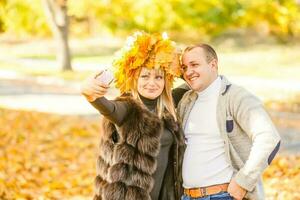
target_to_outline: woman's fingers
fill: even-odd
[[[109,88],[109,85],[108,85],[97,79],[94,79],[93,82],[94,85],[96,85],[100,86],[104,88]]]
[[[81,87],[81,94],[83,94],[89,101],[93,101],[97,98],[104,96],[107,92],[109,88],[109,85],[103,83],[99,80],[96,78],[95,74],[94,76],[90,77],[84,81],[84,82]]]
[[[108,89],[108,88],[103,87],[95,85],[91,87],[91,92],[90,90],[91,94],[91,95],[96,94],[102,94],[103,95],[107,93]]]

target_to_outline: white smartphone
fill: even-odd
[[[103,83],[109,85],[114,79],[113,73],[110,71],[106,69],[107,70],[105,70],[100,74],[95,77],[98,79]]]

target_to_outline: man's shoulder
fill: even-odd
[[[227,104],[235,105],[248,104],[248,106],[261,104],[261,100],[254,94],[247,90],[246,88],[236,84],[232,83],[231,83],[230,87],[226,93],[225,96],[227,96],[228,102],[227,100]]]
[[[223,75],[223,78],[225,78],[224,85],[225,83],[228,87],[229,85],[228,91],[227,89],[225,93],[224,93],[225,95],[232,96],[236,98],[241,97],[246,95],[247,96],[255,96],[255,95],[248,91],[246,88],[239,85],[231,82],[227,80]]]
[[[257,98],[258,100],[258,97],[254,94],[244,87],[237,85],[233,84],[231,90],[231,95],[237,98],[242,98],[246,97]]]
[[[228,91],[228,95],[233,95],[233,96],[237,95],[241,95],[245,94],[250,93],[247,89],[239,85],[233,83],[232,82]]]

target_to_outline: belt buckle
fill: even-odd
[[[190,190],[189,191],[190,197],[195,198],[197,198],[197,190],[193,189],[192,189]]]
[[[186,191],[186,195],[187,195],[193,198],[201,198],[202,196],[202,192],[200,187],[197,191],[196,187],[195,189],[189,189]],[[200,195],[199,193],[200,191]]]

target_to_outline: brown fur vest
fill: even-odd
[[[149,195],[154,183],[152,176],[156,169],[156,156],[158,155],[160,146],[160,138],[163,130],[163,126],[167,126],[174,133],[174,129],[178,130],[178,126],[174,121],[169,114],[164,116],[164,120],[160,120],[155,113],[152,113],[139,103],[129,97],[125,97],[117,99],[128,103],[129,113],[122,125],[118,127],[106,119],[102,119],[101,135],[99,153],[97,161],[96,194],[94,200],[152,200]],[[178,176],[178,168],[172,167],[172,181],[166,182],[165,185],[173,184],[173,192],[175,187],[174,174]],[[177,157],[178,157],[178,139],[175,137],[175,146],[176,153],[172,154],[178,167]],[[183,140],[181,137],[180,143],[181,145]],[[170,192],[166,190],[162,193]]]

